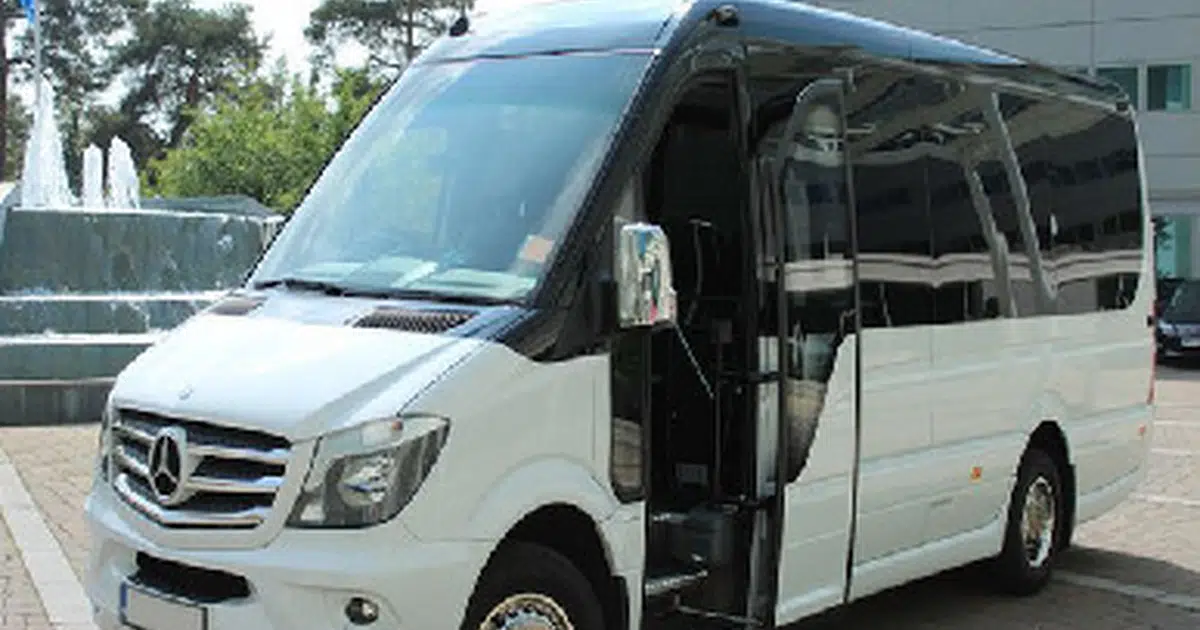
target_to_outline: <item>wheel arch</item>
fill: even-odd
[[[603,606],[607,628],[628,628],[630,609],[625,581],[614,572],[611,552],[596,522],[587,512],[570,503],[558,502],[541,506],[528,513],[510,528],[493,550],[483,571],[487,569],[497,552],[506,546],[518,542],[538,544],[549,548],[562,555],[576,565],[592,585]]]
[[[1057,421],[1052,419],[1042,421],[1031,433],[1026,446],[1026,451],[1036,448],[1048,454],[1057,465],[1063,486],[1065,515],[1062,534],[1059,538],[1059,549],[1066,549],[1070,544],[1074,533],[1077,497],[1075,469],[1067,436]]]

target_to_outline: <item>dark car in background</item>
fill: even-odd
[[[1173,289],[1160,308],[1156,324],[1156,336],[1158,356],[1161,359],[1200,356],[1200,280],[1183,280],[1175,283]],[[1164,299],[1160,292],[1160,300]]]
[[[1157,279],[1156,286],[1155,316],[1160,316],[1165,308],[1169,303],[1175,291],[1185,280],[1181,278],[1166,277]]]

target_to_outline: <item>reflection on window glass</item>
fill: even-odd
[[[1147,74],[1147,109],[1157,111],[1185,111],[1191,109],[1191,91],[1192,83],[1190,66],[1182,65],[1149,66]]]
[[[1136,139],[1130,119],[1093,110],[1088,117],[1080,116],[1070,121],[1060,116],[1047,115],[1043,123],[1053,141],[1048,153],[1052,161],[1051,192],[1054,221],[1053,255],[1057,280],[1059,284],[1057,309],[1060,314],[1086,313],[1127,307],[1135,295],[1141,263],[1141,245],[1143,232],[1141,198]]]
[[[922,124],[922,116],[930,103],[935,103],[944,96],[943,86],[923,78],[915,79],[899,73],[879,73],[861,78],[863,98],[853,93],[849,100],[854,153],[859,265],[861,323],[866,328],[928,325],[934,322],[934,283],[928,189],[926,178],[928,157],[943,145],[934,131]]]
[[[815,87],[788,119],[776,119],[755,151],[770,164],[773,178],[768,184],[777,192],[784,236],[784,258],[780,275],[785,310],[780,332],[785,346],[784,358],[785,420],[790,425],[787,449],[787,480],[795,480],[805,467],[825,404],[826,391],[844,339],[854,333],[852,314],[854,309],[846,168],[842,122],[843,108],[837,93]]]
[[[1140,103],[1139,96],[1139,90],[1138,69],[1135,67],[1114,67],[1112,68],[1101,68],[1097,70],[1097,75],[1118,85],[1128,96],[1131,103],[1136,104]]]
[[[933,123],[931,133],[940,150],[931,151],[926,164],[927,190],[933,235],[936,281],[934,316],[936,324],[948,324],[994,318],[1008,312],[1005,299],[1010,285],[1007,279],[1007,255],[1001,255],[996,248],[1004,243],[1004,234],[999,232],[983,180],[985,175],[995,185],[1000,182],[993,167],[975,162],[960,160],[962,146],[973,145],[991,148],[980,156],[994,162],[995,139],[988,133],[983,112],[977,108],[966,109],[946,107],[947,103],[961,99],[965,86],[955,81],[935,81],[928,91],[940,94],[937,111],[944,111],[952,115]]]

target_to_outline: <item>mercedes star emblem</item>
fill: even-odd
[[[190,472],[188,464],[186,449],[187,444],[186,433],[181,427],[167,427],[157,434],[150,450],[148,463],[149,483],[159,503],[165,506],[178,505],[187,499],[187,489],[186,478]]]

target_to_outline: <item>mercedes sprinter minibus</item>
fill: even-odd
[[[1143,476],[1153,415],[1154,283],[1142,153],[1133,111],[1118,88],[1017,58],[892,25],[783,0],[571,0],[463,18],[406,70],[337,153],[242,288],[168,333],[119,375],[103,420],[95,482],[85,507],[94,535],[86,586],[100,627],[163,630],[463,630],[777,627],[951,567],[986,561],[998,588],[1029,595],[1045,585],[1075,526],[1121,503]]]

